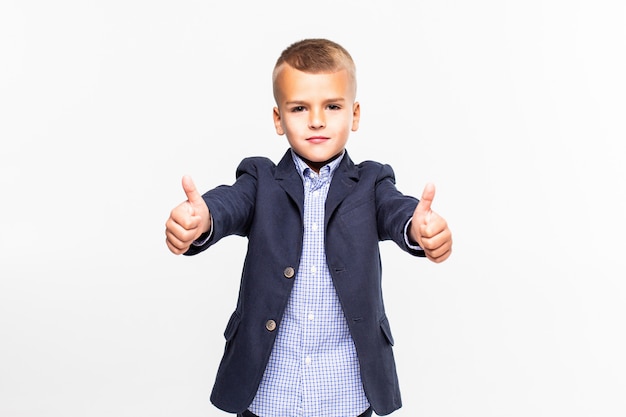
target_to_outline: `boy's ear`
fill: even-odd
[[[273,110],[273,116],[275,128],[278,135],[282,135],[285,133],[284,132],[281,121],[280,111],[278,107],[274,107]]]
[[[353,106],[353,116],[352,127],[351,129],[353,132],[358,130],[360,118],[360,104],[356,101]]]

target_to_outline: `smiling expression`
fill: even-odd
[[[280,135],[285,135],[292,149],[316,172],[323,166],[338,156],[343,152],[351,131],[356,131],[359,125],[360,109],[359,103],[355,101],[355,84],[345,69],[330,73],[304,73],[284,63],[276,78],[275,85],[277,106],[272,110],[276,132]]]

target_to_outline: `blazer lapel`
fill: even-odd
[[[279,163],[275,174],[275,178],[279,185],[281,186],[294,202],[297,206],[302,217],[303,214],[304,194],[302,180],[297,172],[293,161],[290,148],[287,151]]]
[[[352,190],[354,186],[358,181],[358,176],[356,167],[346,151],[346,152],[339,166],[335,172],[327,196],[325,206],[325,225],[327,225],[329,219],[339,205]],[[301,215],[303,214],[304,194],[302,180],[294,165],[290,149],[288,149],[279,163],[276,171],[275,178],[278,183],[290,197],[297,206]]]
[[[346,151],[346,152],[339,166],[334,174],[328,193],[325,205],[325,226],[327,226],[330,218],[339,205],[347,196],[351,192],[358,181],[357,169]]]

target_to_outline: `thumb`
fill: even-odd
[[[194,183],[190,176],[185,175],[182,179],[182,186],[189,202],[193,205],[203,203],[203,200]]]
[[[423,220],[427,221],[431,210],[431,205],[435,195],[435,186],[431,183],[427,183],[423,191],[422,196],[420,200],[416,209],[416,214]]]

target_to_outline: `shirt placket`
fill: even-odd
[[[302,363],[304,379],[303,392],[303,409],[304,415],[315,415],[317,393],[315,389],[319,384],[319,366],[316,362],[315,351],[317,347],[314,342],[319,339],[320,330],[317,321],[317,306],[321,304],[323,269],[325,264],[323,242],[324,192],[324,186],[328,176],[319,176],[309,171],[305,181],[306,193],[305,197],[306,201],[305,208],[306,230],[305,243],[310,256],[307,264],[305,302],[301,311],[303,326]]]

